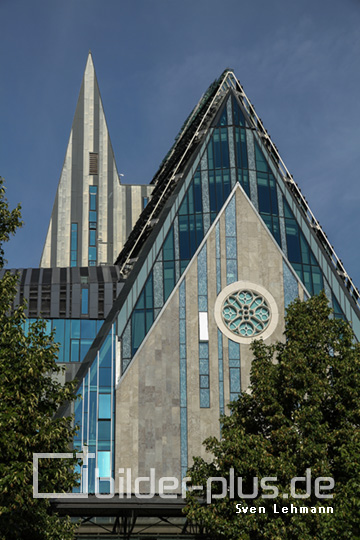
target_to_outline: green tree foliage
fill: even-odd
[[[269,346],[258,340],[252,344],[253,356],[250,391],[242,394],[230,405],[231,415],[222,418],[222,439],[210,438],[205,441],[206,450],[213,456],[210,463],[196,457],[189,473],[193,485],[205,485],[209,477],[225,477],[230,488],[230,469],[234,468],[235,484],[235,496],[233,500],[228,492],[225,498],[213,499],[208,505],[201,501],[198,490],[189,494],[186,510],[188,518],[202,525],[209,533],[209,538],[233,540],[311,540],[355,539],[360,537],[360,346],[355,342],[351,328],[343,321],[332,318],[325,293],[304,302],[296,301],[287,309],[285,342]],[[290,482],[293,477],[304,477],[307,468],[311,468],[311,497],[300,499],[291,497]],[[334,494],[332,499],[318,499],[314,493],[314,479],[318,477],[332,477],[335,481],[335,488],[321,494]],[[281,513],[282,506],[291,509],[291,504],[296,507],[333,507],[335,513]],[[272,494],[272,490],[261,490],[260,478],[277,476],[277,481],[267,483],[278,486],[279,494],[276,499],[264,499],[261,495]],[[256,499],[248,499],[237,495],[237,477],[243,478],[241,495],[254,493],[254,477],[259,478],[259,491]],[[296,494],[305,494],[305,482],[298,482]],[[251,507],[265,507],[266,513],[249,513]],[[236,513],[236,503],[248,509],[247,513]],[[222,485],[213,483],[213,492],[222,493]],[[280,512],[274,514],[274,502]]]
[[[53,342],[53,336],[46,335],[44,322],[39,321],[31,325],[27,336],[24,331],[25,318],[23,305],[13,311],[13,304],[16,292],[18,277],[6,272],[0,282],[0,536],[1,540],[24,539],[28,540],[59,539],[67,540],[73,538],[73,527],[69,520],[63,520],[51,513],[49,499],[33,498],[33,452],[67,452],[74,435],[71,417],[54,419],[54,414],[62,402],[74,400],[74,383],[62,386],[56,379],[61,371],[55,362],[59,346]],[[39,492],[70,492],[76,481],[73,460],[40,460],[39,473]],[[9,211],[2,179],[0,179],[0,268],[4,263],[2,244],[21,225],[19,208]]]

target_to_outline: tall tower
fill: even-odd
[[[113,263],[138,217],[151,194],[152,186],[121,185],[109,134],[91,53],[89,52],[61,175],[40,263],[40,267],[94,266]]]

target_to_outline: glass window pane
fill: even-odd
[[[109,368],[100,368],[99,371],[99,386],[102,387],[111,387],[111,369]]]
[[[80,361],[83,361],[93,341],[92,339],[81,339],[80,342]]]
[[[80,349],[79,344],[79,340],[77,339],[72,339],[71,342],[71,362],[79,362],[79,351]]]
[[[96,336],[96,320],[81,320],[80,324],[81,332],[81,339],[85,338],[93,340]]]
[[[81,313],[83,314],[87,314],[88,312],[88,296],[89,290],[85,288],[83,290],[82,288],[81,303]]]
[[[203,408],[209,408],[210,406],[210,394],[209,389],[200,389],[200,407]]]
[[[166,261],[168,262],[164,262],[164,277],[163,275],[164,283],[164,300],[166,301],[169,296],[171,293],[175,285],[175,264],[174,262]]]
[[[94,194],[90,194],[90,210],[92,211],[96,211],[96,195]]]
[[[102,451],[97,453],[98,460],[99,478],[110,477],[111,475],[110,456],[110,452],[106,452]]]
[[[172,227],[169,232],[164,242],[163,249],[163,259],[167,261],[168,260],[174,260],[174,236],[173,227]]]
[[[96,230],[92,229],[90,229],[89,232],[89,245],[91,246],[95,246],[96,244]]]
[[[110,419],[111,417],[111,395],[109,394],[99,394],[99,418],[102,419]]]
[[[111,421],[109,420],[100,420],[98,423],[98,439],[101,440],[111,440]]]
[[[255,145],[256,165],[256,169],[259,171],[266,172],[268,171],[268,167],[265,159],[263,154],[256,141],[255,139]]]
[[[89,261],[96,261],[97,255],[97,251],[96,247],[89,247],[88,250]]]
[[[112,353],[111,348],[111,332],[106,338],[101,348],[99,356],[99,366],[102,367],[111,367],[111,357]]]
[[[229,168],[230,166],[229,157],[228,138],[227,133],[227,129],[222,127],[221,132],[221,142],[222,162],[222,167],[225,168]]]

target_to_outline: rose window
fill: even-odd
[[[271,318],[271,313],[269,305],[263,296],[256,292],[249,290],[240,290],[227,296],[222,307],[222,318],[225,325],[231,332],[241,337],[252,337],[260,335],[269,325]]]

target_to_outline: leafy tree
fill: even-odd
[[[360,539],[360,348],[349,325],[343,321],[332,318],[325,293],[304,302],[297,300],[288,308],[286,319],[285,342],[267,346],[261,340],[252,344],[253,358],[250,391],[242,393],[230,406],[231,415],[222,417],[221,441],[213,437],[205,441],[206,450],[214,456],[209,464],[198,456],[189,472],[193,485],[206,486],[208,477],[224,477],[230,487],[230,469],[234,468],[235,486],[235,497],[228,491],[224,498],[214,498],[207,504],[199,498],[199,491],[189,492],[186,510],[188,518],[201,524],[209,533],[209,538],[233,540],[307,540]],[[291,496],[290,482],[293,477],[304,477],[308,468],[311,468],[311,497],[301,499]],[[320,494],[332,494],[334,498],[318,499],[314,492],[314,480],[318,477],[332,477],[335,481],[335,487]],[[264,494],[271,495],[273,491],[261,489],[260,479],[277,476],[277,482],[267,482],[279,489],[276,499],[263,498]],[[314,507],[333,507],[334,514],[299,514],[299,506]],[[253,500],[240,495],[254,493],[255,477],[259,479],[258,496]],[[214,482],[212,492],[219,495],[225,494],[222,484]],[[305,494],[305,482],[298,482],[295,494]],[[250,507],[265,507],[265,513],[250,513]],[[282,507],[290,509],[297,506],[298,513],[282,513]],[[237,477],[242,477],[242,490],[237,494]],[[235,513],[242,508],[247,512]],[[274,502],[278,512],[274,514]],[[207,497],[204,490],[200,496]]]
[[[71,417],[54,419],[54,413],[64,401],[74,400],[74,383],[62,385],[55,379],[61,370],[55,363],[58,346],[45,331],[45,324],[42,320],[30,325],[27,336],[24,331],[25,316],[23,305],[13,310],[13,304],[16,292],[18,276],[6,272],[0,282],[0,536],[1,540],[24,539],[62,539],[67,540],[73,537],[73,526],[69,520],[63,520],[50,512],[50,503],[48,499],[33,498],[33,452],[66,452],[74,436]],[[73,460],[40,460],[39,475],[39,492],[70,492],[76,481]],[[7,240],[21,224],[19,206],[13,210],[9,210],[2,178],[0,180],[0,268],[4,263],[2,243]]]

